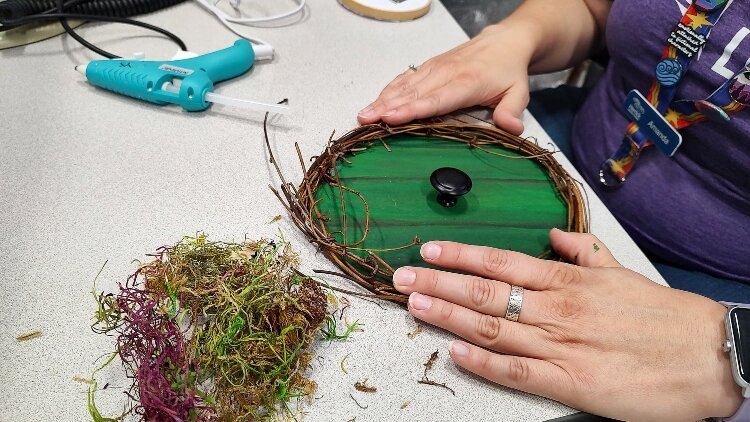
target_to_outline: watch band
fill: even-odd
[[[740,407],[734,415],[728,418],[721,419],[717,419],[718,421],[725,422],[746,422],[750,421],[750,399],[745,399]],[[746,304],[735,303],[727,302],[719,302],[728,308],[731,308],[737,306],[746,307],[750,307],[750,305]]]
[[[728,418],[720,419],[718,421],[725,422],[746,422],[750,421],[750,399],[745,399],[740,407],[736,413],[732,416]]]

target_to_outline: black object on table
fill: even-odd
[[[437,200],[443,207],[451,207],[456,205],[459,197],[469,192],[472,187],[472,182],[470,177],[465,173],[458,169],[450,167],[444,167],[436,170],[430,175],[430,181],[434,189],[438,192]]]
[[[566,416],[545,421],[548,422],[620,422],[616,420],[581,412]]]

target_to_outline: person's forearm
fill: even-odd
[[[513,40],[528,50],[529,73],[544,73],[564,69],[581,61],[603,45],[603,29],[611,4],[611,0],[527,0],[509,17],[497,24],[486,28],[482,35],[498,32],[504,32],[509,35],[506,39]]]

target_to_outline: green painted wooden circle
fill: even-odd
[[[363,242],[347,251],[366,258],[365,248],[374,251],[394,269],[405,265],[424,266],[417,246],[390,251],[383,251],[411,244],[416,237],[423,242],[434,240],[447,240],[514,250],[538,257],[550,251],[549,230],[553,227],[565,228],[568,223],[568,207],[544,167],[532,158],[521,157],[517,152],[497,145],[486,145],[479,149],[462,142],[430,137],[409,135],[394,135],[384,139],[384,143],[374,141],[365,150],[346,155],[346,160],[339,160],[336,170],[342,186],[359,193],[369,208],[369,231]],[[324,226],[338,243],[352,244],[362,239],[365,226],[365,205],[358,195],[325,182],[318,187],[314,195]],[[437,203],[437,194],[430,182],[430,174],[439,167],[453,167],[468,173],[474,187],[451,208],[446,208]],[[344,230],[342,209],[346,211],[346,230]]]

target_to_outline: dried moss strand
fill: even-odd
[[[98,295],[100,332],[109,332],[113,325],[118,336],[117,352],[134,384],[127,394],[137,403],[131,412],[141,420],[160,421],[258,420],[272,417],[277,408],[287,408],[285,400],[311,394],[315,384],[299,374],[310,362],[306,351],[325,315],[325,297],[317,283],[296,270],[298,259],[285,242],[255,241],[239,243],[210,242],[201,234],[150,254],[154,260],[141,266],[121,287],[115,301],[105,294]]]

